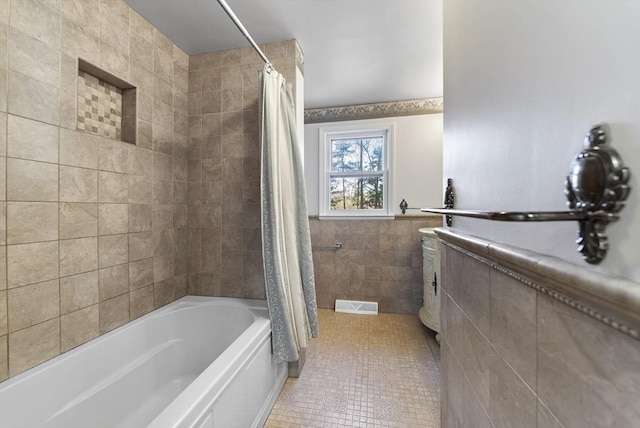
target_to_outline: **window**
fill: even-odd
[[[392,186],[390,173],[392,136],[393,130],[392,125],[374,126],[320,128],[320,179],[319,200],[320,217],[388,217],[393,216]]]

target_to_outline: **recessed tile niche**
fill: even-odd
[[[125,81],[79,58],[78,69],[78,114],[77,129],[105,137],[134,144],[136,143],[136,87]]]

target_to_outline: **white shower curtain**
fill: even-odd
[[[272,341],[274,357],[279,362],[299,360],[299,349],[307,347],[310,337],[317,337],[318,331],[316,295],[303,168],[297,138],[293,96],[291,88],[280,73],[266,64],[261,75],[262,84],[261,109],[261,188],[263,257],[266,293],[272,326]]]

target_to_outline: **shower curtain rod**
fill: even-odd
[[[274,68],[272,64],[251,36],[230,7],[225,0],[217,0],[220,5],[229,17],[259,55],[270,69]]]

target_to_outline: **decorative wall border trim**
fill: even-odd
[[[346,106],[311,109],[305,110],[304,119],[305,124],[310,123],[317,123],[369,119],[385,117],[403,116],[427,114],[435,114],[443,112],[443,97],[400,101]]]
[[[476,238],[469,239],[470,246],[475,248],[464,248],[465,235],[455,234],[445,229],[437,229],[440,240],[443,244],[496,270],[523,284],[564,304],[596,320],[637,340],[640,340],[640,330],[633,326],[633,320],[630,324],[616,317],[609,316],[599,309],[590,304],[568,295],[562,292],[540,284],[539,282],[531,279],[527,276],[515,271],[515,269],[508,268],[498,261],[494,261],[479,254],[473,250],[482,248],[489,254],[489,246],[481,245],[481,241]],[[637,299],[633,299],[628,305],[632,306],[637,303]],[[451,237],[455,237],[456,244],[450,241]],[[633,282],[627,281],[629,286],[634,286]],[[579,288],[579,281],[577,281],[576,288]],[[513,246],[509,248],[513,252]],[[495,246],[500,244],[489,244]],[[549,278],[549,282],[554,281]],[[621,318],[625,318],[623,314]],[[606,276],[602,274],[597,275]]]

